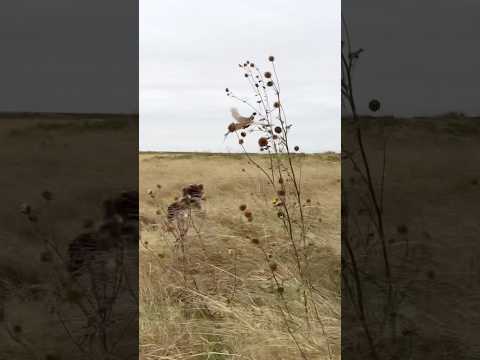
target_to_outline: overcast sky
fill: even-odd
[[[292,130],[292,141],[299,144],[304,151],[315,152],[340,149],[340,69],[339,65],[340,39],[340,1],[322,0],[284,1],[267,1],[245,0],[238,2],[215,0],[198,1],[176,0],[141,0],[140,5],[140,150],[196,151],[240,151],[234,136],[224,142],[223,136],[228,125],[232,121],[229,108],[235,106],[247,116],[252,112],[248,107],[227,97],[224,89],[228,87],[240,95],[250,95],[243,73],[238,69],[238,63],[251,60],[267,70],[269,54],[275,56],[283,94],[283,102],[290,122],[294,123]],[[253,138],[246,142],[252,150],[258,149]]]

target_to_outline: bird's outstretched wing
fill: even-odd
[[[235,120],[240,122],[243,118],[239,113],[237,109],[235,108],[231,108],[231,112],[232,116]]]
[[[231,108],[231,112],[232,116],[236,121],[236,124],[235,122],[230,124],[228,128],[228,132],[225,135],[225,140],[227,136],[231,133],[241,129],[245,129],[252,125],[254,118],[254,114],[249,117],[245,117],[240,115],[240,114],[236,108]]]
[[[250,116],[249,117],[241,116],[236,108],[231,108],[231,113],[234,119],[236,120],[239,127],[240,128],[245,128],[251,125],[254,119],[254,115],[253,114]]]

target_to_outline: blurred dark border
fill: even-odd
[[[1,188],[0,239],[3,248],[0,257],[0,358],[32,359],[138,359],[139,348],[138,271],[138,141],[139,2],[134,0],[116,1],[6,0],[0,6],[0,94]]]
[[[480,10],[480,4],[473,1],[403,1],[399,2],[342,0],[342,324],[342,359],[479,359],[480,311],[478,307],[480,284],[480,266],[478,262],[480,225],[476,210],[480,195],[480,132],[478,92],[478,65],[479,51],[476,41],[480,25],[475,19]]]

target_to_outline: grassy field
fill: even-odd
[[[138,175],[132,168],[138,161],[137,147],[138,141],[137,119],[123,116],[103,116],[24,114],[0,114],[0,139],[2,146],[0,161],[2,172],[0,184],[2,202],[0,221],[0,239],[2,246],[0,257],[0,358],[21,359],[105,359],[100,355],[82,354],[59,321],[60,311],[66,322],[66,326],[75,338],[81,338],[84,331],[85,319],[76,307],[60,299],[65,293],[58,294],[57,276],[66,276],[65,267],[57,257],[46,251],[44,242],[46,238],[55,239],[60,256],[67,258],[67,247],[74,238],[85,231],[84,224],[86,220],[92,221],[95,227],[101,225],[103,218],[103,202],[126,190],[136,190]],[[20,210],[22,204],[29,204],[38,221],[30,222]],[[119,345],[119,352],[128,357],[127,349],[133,346],[127,342]],[[54,198],[47,202],[42,196],[43,191],[50,191]],[[132,337],[136,347],[136,339]]]
[[[287,255],[288,242],[272,204],[272,194],[262,174],[241,155],[204,154],[146,153],[140,155],[140,210],[141,232],[140,274],[140,311],[141,359],[300,359],[299,354],[279,309],[280,302],[262,248],[279,264],[277,273],[283,284],[285,296],[296,323],[296,336],[310,359],[328,358],[326,336],[330,345],[333,358],[339,358],[340,312],[340,157],[334,154],[310,155],[294,161],[301,169],[304,197],[310,199],[306,211],[309,227],[307,237],[311,251],[311,269],[318,294],[318,304],[325,334],[316,323],[310,330],[302,319],[302,306],[298,280],[294,275],[294,265]],[[203,183],[206,197],[201,211],[195,218],[198,232],[188,236],[185,242],[187,263],[184,271],[179,249],[172,241],[171,235],[160,227],[162,216],[157,214],[157,209],[164,209],[180,194],[183,187],[193,183]],[[238,208],[243,203],[253,212],[253,220],[249,223]],[[255,156],[256,161],[262,162],[266,158]],[[251,239],[258,239],[260,245],[253,244]]]
[[[379,195],[384,174],[383,223],[391,270],[391,277],[397,301],[394,326],[384,326],[383,319],[390,319],[390,314],[385,315],[383,305],[387,293],[383,285],[385,268],[380,242],[368,213],[369,194],[360,175],[349,160],[342,160],[343,196],[342,206],[348,209],[348,219],[342,219],[342,227],[349,223],[349,241],[362,277],[364,303],[372,336],[375,340],[381,358],[424,359],[457,358],[473,359],[479,357],[478,329],[480,325],[480,313],[478,309],[480,278],[478,235],[480,231],[478,212],[480,173],[479,167],[480,153],[476,150],[480,141],[480,122],[478,118],[440,118],[382,119],[368,118],[361,120],[365,147],[369,158],[374,187]],[[363,328],[345,290],[342,299],[342,347],[347,351],[354,351],[358,358],[366,358],[370,356]],[[342,126],[342,144],[346,150],[353,152],[359,164],[360,154],[353,126],[346,121]],[[351,259],[344,241],[348,237],[342,236],[342,257]],[[352,272],[344,269],[346,277],[353,281]]]
[[[310,327],[303,321],[300,291],[286,237],[272,205],[272,194],[263,176],[240,154],[136,153],[137,131],[134,124],[123,119],[94,117],[86,119],[57,116],[52,118],[10,117],[2,115],[0,130],[1,145],[0,162],[5,176],[0,177],[2,193],[0,276],[0,357],[20,359],[45,358],[48,354],[63,358],[81,359],[82,355],[72,352],[72,343],[52,310],[52,266],[42,260],[43,248],[41,235],[47,229],[57,236],[60,253],[65,254],[68,243],[83,230],[85,218],[101,222],[103,201],[135,186],[140,175],[140,351],[142,359],[299,359],[299,353],[286,324],[290,326],[309,359],[328,359],[327,338],[333,358],[339,358],[340,326],[340,159],[335,153],[295,157],[295,166],[301,166],[303,199],[311,199],[305,207],[308,226],[307,239],[312,261],[310,270],[317,293],[316,300],[325,332],[317,326]],[[364,125],[366,141],[376,187],[379,183],[383,153],[383,140],[386,140],[385,197],[385,220],[395,282],[410,295],[402,304],[398,331],[410,334],[405,341],[426,349],[432,359],[449,354],[459,359],[468,353],[480,354],[476,335],[480,320],[477,309],[480,271],[476,258],[479,251],[477,205],[480,200],[479,153],[474,151],[480,140],[480,123],[475,119],[366,119]],[[202,210],[194,214],[197,231],[191,232],[185,240],[186,263],[170,234],[162,230],[162,213],[187,184],[203,183],[206,197]],[[33,228],[19,211],[20,204],[27,202],[37,209],[46,206],[41,194],[45,189],[54,193],[48,212],[40,217],[39,227]],[[278,263],[277,273],[292,318],[286,322],[282,315],[280,302],[265,253]],[[360,246],[358,255],[369,272],[380,273],[382,268],[376,251]],[[16,342],[6,331],[20,327],[24,343]],[[242,203],[254,214],[250,223],[239,209]],[[342,161],[343,174],[353,174],[347,162]],[[139,161],[139,174],[125,166]],[[358,175],[344,180],[354,185],[359,183]],[[354,204],[361,220],[362,203]],[[343,130],[346,141],[351,129],[346,125]],[[411,261],[403,261],[407,246]],[[344,311],[344,323],[353,322]],[[35,357],[29,353],[28,347],[36,349]],[[255,160],[265,161],[260,155],[254,155]],[[372,301],[372,310],[379,307]]]

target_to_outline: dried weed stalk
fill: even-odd
[[[43,205],[36,207],[26,204],[21,205],[21,212],[32,227],[33,233],[43,244],[43,251],[39,254],[41,262],[47,267],[51,276],[46,293],[50,313],[56,317],[59,325],[82,357],[92,359],[103,359],[119,356],[119,346],[126,340],[125,336],[133,333],[126,330],[131,324],[131,320],[137,318],[138,298],[138,290],[132,286],[137,280],[130,278],[133,269],[128,270],[129,263],[129,247],[134,255],[138,240],[138,196],[136,192],[126,193],[113,200],[107,200],[104,204],[104,219],[96,226],[93,221],[85,221],[84,231],[71,242],[66,250],[58,240],[54,228],[51,208],[54,202],[53,193],[46,191],[42,193]],[[7,317],[5,324],[12,340],[23,347],[34,359],[39,358],[38,352],[32,349],[21,327],[17,325],[10,325]],[[117,331],[123,326],[125,331]]]
[[[228,88],[224,89],[227,96],[240,102],[249,108],[253,112],[248,116],[241,116],[236,108],[230,110],[235,121],[229,124],[226,136],[230,134],[236,136],[243,153],[251,164],[265,177],[270,187],[267,191],[273,196],[272,209],[276,214],[289,243],[289,255],[296,267],[295,276],[300,283],[304,313],[303,317],[309,329],[315,326],[320,326],[326,342],[329,358],[332,358],[330,342],[320,315],[315,297],[316,291],[312,281],[313,273],[310,268],[309,245],[307,238],[308,225],[305,210],[310,201],[304,197],[301,185],[301,161],[304,156],[300,151],[300,146],[291,144],[289,135],[292,125],[287,118],[281,94],[281,88],[274,59],[271,55],[268,59],[271,67],[270,71],[261,71],[257,64],[247,61],[238,66],[248,83],[254,98],[240,97]],[[298,340],[299,336],[296,332],[297,325],[292,321],[293,314],[284,295],[284,288],[279,279],[279,265],[272,260],[260,241],[256,239],[255,243],[262,252],[276,288],[276,292],[282,305],[280,309],[286,327],[302,358],[307,360],[307,354]],[[247,152],[245,141],[254,138],[263,157]],[[254,218],[252,210],[243,204],[239,207],[248,221],[252,222]]]

